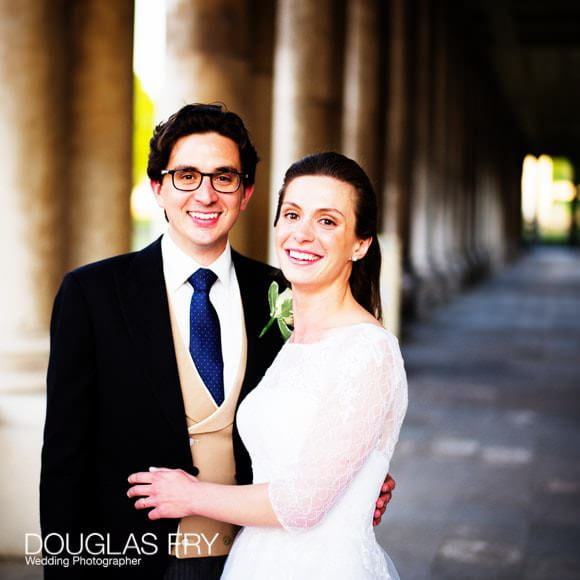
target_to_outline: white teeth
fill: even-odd
[[[295,259],[307,261],[314,261],[318,259],[318,257],[312,254],[308,253],[301,252],[293,250],[289,250],[289,253],[288,251],[290,257]]]
[[[192,211],[187,213],[192,216],[192,217],[203,220],[212,220],[217,218],[219,214],[217,212],[213,213],[208,213],[196,212]]]

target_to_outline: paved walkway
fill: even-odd
[[[402,580],[579,580],[580,572],[580,253],[562,249],[542,249],[533,252],[508,270],[440,310],[430,322],[414,325],[402,346],[408,372],[410,407],[391,469],[399,487],[377,534],[399,569]]]
[[[557,249],[542,249],[529,255],[495,279],[456,299],[452,304],[441,309],[430,322],[415,325],[402,345],[409,376],[410,408],[391,470],[399,484],[378,536],[399,568],[402,580],[579,580],[580,570],[580,253]],[[41,577],[38,570],[0,563],[0,577],[4,580],[35,580]]]

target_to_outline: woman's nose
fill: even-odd
[[[311,241],[314,236],[314,231],[311,224],[310,220],[302,219],[296,226],[294,233],[294,238],[300,242]]]

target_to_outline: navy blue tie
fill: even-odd
[[[209,299],[209,290],[218,277],[211,270],[200,268],[188,280],[194,289],[190,307],[190,341],[189,348],[191,355],[199,374],[219,407],[224,399],[223,372],[223,361],[221,345],[221,337],[219,321],[216,311]]]

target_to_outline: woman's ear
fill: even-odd
[[[363,258],[366,254],[372,242],[372,237],[361,240],[357,240],[351,258],[352,261],[355,262]]]

